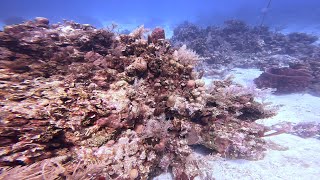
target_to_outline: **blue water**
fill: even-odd
[[[0,11],[0,23],[1,27],[5,24],[18,23],[24,20],[31,19],[37,16],[41,16],[49,18],[53,22],[58,22],[63,19],[74,20],[80,23],[86,23],[95,25],[97,27],[103,27],[108,25],[113,22],[132,29],[143,23],[147,27],[164,26],[172,29],[179,23],[186,20],[203,25],[221,24],[225,20],[232,18],[243,20],[253,25],[261,24],[263,12],[267,11],[265,22],[266,25],[282,28],[291,25],[317,25],[320,15],[320,0],[272,0],[270,7],[266,9],[269,0],[200,0],[140,0],[133,1],[131,0],[56,0],[51,1],[37,0],[1,0]]]

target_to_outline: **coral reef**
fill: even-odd
[[[281,68],[267,68],[264,73],[262,73],[259,77],[255,79],[255,83],[261,88],[277,88],[276,93],[282,94],[298,92],[307,92],[313,95],[318,96],[320,95],[320,83],[319,79],[320,79],[319,73],[320,67],[320,63],[316,61],[308,61],[300,63],[289,63],[289,67]]]
[[[302,62],[306,60],[316,60],[320,58],[320,50],[319,46],[312,44],[319,39],[315,36],[302,33],[292,33],[287,35],[272,31],[268,27],[262,26],[252,27],[241,21],[235,20],[227,20],[222,27],[214,26],[210,26],[203,28],[194,24],[187,22],[181,24],[174,29],[174,34],[172,38],[173,45],[180,46],[184,44],[195,51],[201,56],[207,58],[207,63],[215,68],[222,66],[241,67],[266,67],[274,65],[286,65],[290,62]]]
[[[275,93],[280,94],[282,94],[300,92],[306,91],[311,84],[312,79],[313,77],[310,72],[307,71],[303,69],[294,69],[289,67],[286,67],[282,68],[270,68],[268,69],[257,78],[254,81],[258,88],[276,88],[276,89]]]
[[[309,61],[309,62],[304,64],[304,66],[307,66],[308,70],[312,72],[313,79],[312,82],[311,86],[309,88],[310,93],[314,94],[315,95],[320,96],[320,62],[315,60],[313,61]]]
[[[18,25],[6,26],[0,34],[0,104],[1,108],[0,117],[0,179],[26,178],[43,179],[47,177],[54,179],[148,179],[170,169],[176,179],[192,179],[200,174],[199,166],[193,163],[197,160],[192,157],[193,145],[199,145],[208,148],[213,153],[217,153],[228,158],[241,158],[254,160],[263,158],[265,142],[262,138],[267,129],[255,123],[257,119],[271,116],[275,113],[267,109],[265,104],[257,103],[252,94],[230,80],[216,81],[209,87],[205,87],[199,75],[187,62],[197,62],[198,55],[185,48],[180,51],[189,53],[189,57],[179,55],[179,50],[175,50],[164,37],[163,30],[157,28],[151,35],[151,42],[144,38],[145,30],[143,26],[128,35],[114,33],[107,30],[98,30],[91,26],[67,21],[61,24],[50,24],[47,18],[39,18]]]
[[[159,28],[155,28],[152,32],[151,35],[148,36],[148,40],[150,44],[152,42],[154,43],[161,39],[165,39],[165,33],[164,29],[157,27]]]
[[[308,71],[307,74],[312,76],[311,80],[303,74],[302,80],[308,81],[298,85],[299,78],[294,82],[285,82],[283,86],[295,88],[291,90],[282,90],[295,92],[305,90],[304,85],[309,92],[315,95],[320,95],[319,71],[320,47],[315,42],[319,39],[315,36],[303,33],[292,33],[285,35],[271,30],[267,27],[262,26],[252,27],[241,21],[235,20],[227,20],[222,27],[213,26],[209,26],[205,28],[186,22],[181,24],[174,30],[174,34],[171,40],[174,45],[179,47],[184,45],[193,50],[198,54],[203,57],[206,64],[202,66],[205,76],[215,76],[222,77],[231,69],[235,67],[246,68],[252,68],[269,69],[262,76],[266,78],[271,76],[270,72],[272,68],[280,68],[289,66],[291,67],[297,65],[302,66]],[[274,76],[272,85],[260,82],[260,87],[276,87],[280,85],[276,85],[276,81]],[[297,69],[293,68],[294,74],[300,74],[301,69]],[[296,89],[293,84],[301,87]],[[286,78],[288,79],[296,79],[297,77]],[[283,76],[281,80],[285,80]],[[278,89],[278,92],[283,91]],[[281,89],[282,87],[277,87]]]

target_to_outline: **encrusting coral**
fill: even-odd
[[[295,69],[288,67],[285,67],[281,68],[270,68],[268,69],[257,78],[254,81],[257,86],[257,87],[262,88],[276,88],[275,94],[276,93],[278,94],[293,93],[306,91],[311,84],[313,78],[311,72],[308,71],[304,69]]]
[[[1,107],[0,120],[0,164],[2,168],[0,178],[5,179],[33,177],[37,179],[49,178],[76,179],[147,179],[170,169],[176,179],[193,178],[199,174],[199,169],[191,163],[192,146],[197,145],[205,147],[228,158],[261,159],[265,150],[263,137],[266,128],[255,123],[257,119],[272,116],[273,112],[266,110],[265,105],[254,101],[253,95],[249,93],[232,93],[231,88],[242,89],[228,80],[214,82],[210,88],[205,87],[203,82],[190,64],[186,63],[165,38],[162,30],[158,29],[156,33],[152,33],[150,42],[143,38],[145,31],[142,26],[134,33],[127,35],[118,34],[105,30],[98,30],[91,26],[68,22],[50,25],[46,18],[37,18],[36,20],[5,27],[3,32],[0,32],[0,91],[0,103]],[[191,59],[197,57],[193,51],[187,61],[194,64],[198,61]]]

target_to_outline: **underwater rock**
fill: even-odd
[[[48,25],[49,24],[49,20],[47,18],[41,17],[36,17],[35,20],[36,23]]]
[[[22,24],[7,26],[0,34],[1,61],[0,66],[0,103],[1,107],[0,118],[0,166],[4,168],[0,175],[0,179],[10,179],[20,177],[37,177],[44,173],[46,177],[58,178],[75,179],[147,179],[171,169],[176,178],[192,178],[201,173],[188,158],[193,151],[191,144],[202,144],[216,153],[224,153],[227,158],[261,159],[264,152],[263,127],[256,124],[255,120],[275,115],[262,104],[255,102],[253,95],[246,91],[236,94],[229,90],[233,86],[237,86],[229,80],[217,81],[207,88],[189,63],[199,63],[199,55],[185,47],[176,51],[164,37],[163,30],[158,29],[153,42],[148,42],[144,37],[145,30],[142,26],[129,35],[122,34],[118,35],[110,31],[67,21],[61,24],[49,25],[47,19],[39,18],[34,21],[28,21]],[[197,137],[193,137],[196,127]],[[187,56],[182,55],[187,52]]]
[[[312,75],[308,72],[303,70],[299,70],[286,67],[282,68],[270,68],[268,69],[257,78],[254,81],[258,88],[276,88],[276,89],[275,93],[280,94],[294,93],[301,92],[305,91],[311,84],[312,79]]]

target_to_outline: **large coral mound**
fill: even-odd
[[[266,128],[253,122],[258,119],[271,116],[272,112],[265,110],[264,105],[256,102],[251,94],[229,80],[217,81],[208,89],[188,62],[196,63],[198,56],[193,52],[185,48],[178,50],[171,48],[169,43],[156,33],[151,34],[149,42],[143,38],[145,30],[141,27],[129,35],[123,35],[72,22],[50,25],[46,18],[38,18],[34,21],[29,21],[23,24],[8,26],[0,34],[0,103],[1,107],[0,118],[0,164],[2,168],[0,177],[4,179],[21,179],[25,178],[46,179],[46,177],[69,179],[147,179],[171,168],[176,179],[192,178],[202,173],[192,157],[192,145],[200,145],[229,158],[259,159],[263,157],[264,141],[262,137]],[[163,32],[157,28],[157,32]]]

